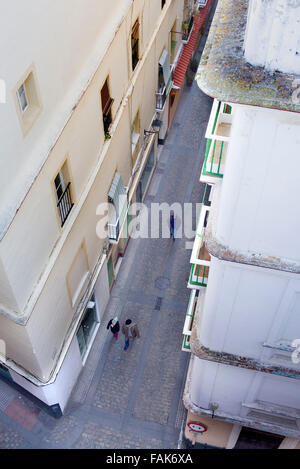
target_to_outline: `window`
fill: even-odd
[[[25,84],[22,84],[17,93],[20,107],[22,114],[25,112],[28,107],[28,100],[26,92]]]
[[[14,92],[16,104],[17,112],[21,126],[24,136],[25,136],[30,129],[40,113],[42,109],[40,96],[37,84],[37,80],[34,67],[32,66],[24,77],[20,81],[15,88]]]
[[[107,78],[101,90],[101,98],[102,108],[103,122],[105,138],[110,138],[109,129],[112,122],[112,119],[111,108],[114,101],[110,96],[109,90],[108,79],[109,78]]]
[[[55,177],[53,183],[57,209],[60,221],[61,226],[62,228],[73,206],[71,189],[71,185],[69,173],[68,169],[67,160]]]
[[[139,22],[137,19],[132,29],[131,38],[132,61],[132,70],[134,70],[139,60]]]
[[[133,122],[131,129],[131,142],[132,150],[133,164],[135,163],[137,156],[139,148],[140,130],[140,123],[139,112],[137,112],[136,116]]]

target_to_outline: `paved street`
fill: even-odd
[[[182,402],[182,395],[189,358],[189,354],[181,351],[183,337],[182,332],[189,295],[189,291],[186,287],[189,271],[189,260],[191,252],[185,249],[186,239],[178,239],[174,242],[170,239],[132,239],[129,243],[111,294],[111,298],[103,320],[85,367],[73,392],[65,415],[60,419],[54,419],[29,396],[5,383],[0,381],[0,448],[177,448],[185,412]],[[153,202],[200,202],[202,197],[199,179],[205,148],[204,136],[212,101],[202,93],[194,81],[192,88],[186,87],[183,92],[167,139],[160,151],[160,158],[145,201],[148,206]],[[107,320],[117,315],[122,322],[129,317],[138,323],[141,337],[132,343],[127,351],[123,351],[124,341],[122,336],[116,341],[106,329]],[[196,56],[198,59],[204,44],[205,35]]]

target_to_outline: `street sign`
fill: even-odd
[[[190,430],[191,431],[199,433],[203,433],[207,431],[207,427],[203,424],[199,422],[191,421],[193,422],[188,422],[188,426]]]

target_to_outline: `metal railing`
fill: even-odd
[[[61,222],[61,227],[63,226],[74,204],[72,202],[70,186],[71,186],[71,182],[69,182],[65,190],[61,196],[57,204],[58,209]]]
[[[192,264],[190,275],[189,283],[192,285],[198,286],[207,287],[208,281],[209,271],[209,267],[207,266],[202,266],[198,264]]]
[[[171,71],[169,79],[167,83],[163,85],[156,95],[156,109],[157,111],[161,111],[164,107],[165,102],[171,88],[171,82],[173,82],[174,64],[171,67]]]
[[[218,177],[223,178],[223,171],[221,170],[221,166],[223,153],[224,143],[223,141],[219,142],[221,146],[220,151],[218,156],[216,153],[216,147],[217,141],[215,140],[213,141],[210,139],[207,140],[205,156],[202,174],[207,175],[215,176]],[[213,145],[211,158],[210,162],[208,159],[210,153],[211,147],[212,144]]]
[[[120,223],[120,219],[118,218],[115,224],[108,224],[108,233],[109,241],[112,241],[117,242],[119,237]]]
[[[122,206],[120,209],[120,213],[115,223],[108,223],[108,237],[110,242],[113,243],[117,243],[120,235],[120,230],[123,227],[126,216],[128,209],[128,201],[126,198],[126,202],[122,204]]]
[[[184,41],[188,41],[190,35],[194,22],[194,18],[192,15],[189,21],[188,28],[187,30],[183,32],[182,39]]]

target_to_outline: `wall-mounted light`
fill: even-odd
[[[211,402],[210,404],[210,408],[212,411],[212,418],[214,418],[214,414],[217,409],[218,409],[219,405],[219,404],[215,402]]]

